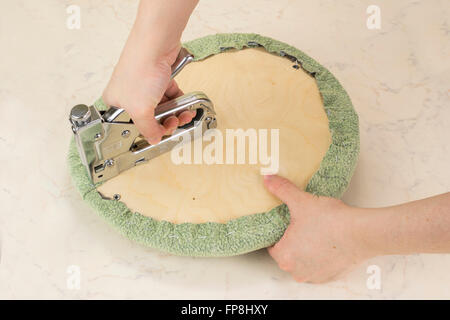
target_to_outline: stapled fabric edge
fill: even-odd
[[[120,233],[137,243],[176,255],[210,257],[232,256],[242,254],[273,245],[281,238],[289,223],[290,216],[287,206],[283,204],[265,213],[258,213],[231,220],[226,223],[202,223],[198,224],[188,223],[176,224],[165,221],[159,221],[131,211],[120,201],[103,199],[92,184],[80,159],[73,138],[69,148],[68,161],[69,169],[75,185],[83,198],[92,208]],[[325,110],[328,117],[332,142],[317,171],[312,177],[307,186],[305,191],[318,195],[340,198],[347,187],[356,166],[359,150],[359,130],[358,117],[347,94],[335,77],[325,68],[301,51],[289,45],[273,39],[255,34],[236,34],[211,35],[185,43],[185,47],[194,54],[196,60],[201,60],[232,48],[239,49],[246,47],[262,47],[271,53],[286,57],[297,63],[315,78],[322,97]],[[106,106],[100,97],[95,103],[96,107],[103,110]]]

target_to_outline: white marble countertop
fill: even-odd
[[[213,259],[175,257],[136,245],[114,231],[83,202],[71,182],[66,165],[66,156],[70,132],[67,117],[72,105],[82,102],[90,103],[100,95],[119,55],[132,23],[137,1],[75,0],[1,1],[0,8],[0,120],[0,229],[1,249],[0,272],[0,298],[223,298],[227,299],[252,298],[280,299],[335,298],[450,298],[450,254],[377,257],[364,263],[340,280],[324,285],[298,284],[278,268],[264,250],[238,257]],[[346,88],[360,117],[361,153],[359,164],[344,200],[353,205],[375,207],[405,202],[449,191],[450,187],[450,20],[450,4],[448,0],[410,1],[375,1],[327,0],[317,1],[203,0],[194,13],[183,36],[183,41],[218,32],[253,32],[272,37],[298,47],[330,69]],[[66,27],[66,8],[73,3],[81,8],[81,29],[71,30]],[[366,287],[368,265],[379,265],[381,272],[382,290],[371,290]],[[368,30],[366,7],[376,3],[381,9],[381,30]],[[71,264],[80,268],[80,289],[67,285]]]

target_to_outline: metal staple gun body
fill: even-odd
[[[139,164],[143,163],[171,150],[181,141],[183,136],[188,135],[193,139],[195,129],[201,126],[203,134],[207,129],[216,128],[216,115],[211,101],[203,92],[192,92],[158,105],[155,109],[155,119],[161,123],[170,116],[177,115],[186,110],[196,110],[196,115],[191,122],[177,129],[172,135],[163,137],[160,143],[153,145],[149,144],[140,134],[129,115],[124,109],[111,106],[107,111],[100,111],[94,106],[89,106],[81,104],[73,107],[70,114],[70,121],[81,160],[87,170],[89,176],[94,184],[113,178],[122,172]],[[182,48],[172,68],[172,78],[181,71],[186,64],[193,60],[193,57],[186,49]]]

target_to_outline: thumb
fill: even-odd
[[[289,206],[293,205],[299,201],[299,199],[304,198],[305,193],[296,187],[293,183],[286,179],[275,175],[264,175],[264,184],[268,191],[277,197],[282,201]]]

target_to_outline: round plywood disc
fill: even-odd
[[[347,94],[338,81],[329,71],[303,52],[282,42],[255,34],[233,34],[214,34],[183,44],[195,57],[196,62],[189,65],[177,76],[178,83],[185,92],[204,91],[215,104],[219,130],[238,128],[245,129],[279,129],[279,174],[292,180],[300,187],[313,194],[340,198],[347,187],[356,165],[359,149],[358,117]],[[280,239],[289,224],[290,217],[288,208],[264,189],[260,172],[261,165],[205,165],[174,165],[170,153],[152,160],[148,163],[127,171],[101,185],[94,185],[90,179],[72,138],[69,150],[68,163],[72,178],[83,199],[102,217],[121,234],[143,245],[179,255],[216,257],[238,255],[272,245]],[[102,99],[98,99],[93,105],[100,110],[108,109]],[[112,200],[113,194],[121,194],[120,201]]]
[[[266,143],[271,151],[270,138],[273,129],[279,129],[279,174],[290,179],[300,187],[305,188],[312,175],[317,171],[323,158],[331,143],[331,137],[327,118],[315,79],[301,68],[293,68],[294,64],[288,59],[269,53],[261,48],[247,48],[249,49],[228,51],[188,65],[177,77],[178,84],[184,92],[203,91],[213,102],[217,116],[218,128],[226,137],[226,129],[267,129],[268,138]],[[265,212],[280,204],[280,201],[267,192],[262,184],[261,167],[268,167],[260,163],[250,165],[248,155],[250,145],[247,139],[245,164],[223,164],[174,164],[170,152],[127,171],[101,185],[97,190],[106,197],[111,197],[115,194],[121,194],[120,200],[132,210],[156,219],[177,223],[227,222],[232,219],[256,213]],[[203,148],[207,147],[207,142],[202,142]],[[224,149],[228,146],[224,137]]]

